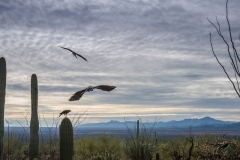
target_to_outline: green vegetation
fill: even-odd
[[[150,126],[147,124],[142,123],[141,121],[137,120],[136,126],[133,128],[136,128],[132,130],[126,125],[130,137],[127,140],[125,148],[124,147],[125,154],[129,159],[134,160],[152,160],[156,152],[157,152],[156,135],[154,137],[153,134],[154,125],[152,126]]]
[[[123,157],[124,157],[124,152],[125,142],[118,137],[114,137],[108,136],[104,133],[102,135],[98,137],[93,137],[87,136],[74,141],[74,150],[75,156],[74,154],[74,159],[100,159],[119,159]]]
[[[74,139],[74,145],[73,160],[135,160],[134,156],[138,155],[139,160],[143,159],[146,160],[150,159],[155,160],[158,152],[161,160],[181,160],[179,159],[187,160],[197,160],[195,159],[204,160],[236,160],[240,159],[240,139],[236,138],[226,138],[225,135],[217,136],[212,135],[188,136],[180,138],[177,138],[166,141],[158,141],[156,145],[154,142],[154,138],[150,139],[150,143],[147,143],[147,139],[142,139],[138,143],[136,138],[135,141],[131,141],[131,138],[127,141],[116,136],[112,137],[103,133],[99,136],[92,137],[90,136],[86,136],[79,139]],[[28,159],[28,151],[29,147],[28,142],[21,141],[22,135],[13,134],[10,138],[9,149],[10,147],[10,152],[9,159]],[[40,144],[38,160],[45,160],[49,159],[54,160],[59,160],[59,148],[53,148],[50,143],[46,143]],[[8,146],[7,137],[4,140],[4,151],[6,151]],[[7,159],[8,156],[6,152],[4,152],[4,159]],[[143,137],[143,132],[139,132],[139,137]],[[142,145],[141,141],[145,141],[144,145]],[[135,146],[133,145],[139,145],[139,148]],[[58,144],[59,147],[59,142],[55,142]]]

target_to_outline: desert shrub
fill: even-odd
[[[57,145],[58,146],[51,144],[53,143],[45,142],[41,144],[39,148],[39,154],[38,158],[41,159],[48,159],[55,160],[59,159],[59,146]]]
[[[170,160],[173,159],[177,160],[184,159],[189,160],[191,159],[196,160],[194,159],[203,160],[240,160],[240,141],[238,137],[230,139],[226,139],[225,134],[223,135],[211,135],[206,134],[202,135],[193,137],[188,137],[176,139],[173,139],[166,142],[161,142],[157,145],[159,145],[159,149],[158,150],[162,159]]]
[[[74,153],[75,151],[74,159],[93,159],[98,158],[98,157],[102,159],[106,158],[110,159],[114,157],[116,159],[123,156],[123,141],[118,137],[114,137],[108,136],[104,133],[97,137],[92,137],[88,136],[75,140],[74,147]]]
[[[126,157],[132,160],[152,160],[157,150],[156,141],[156,137],[154,137],[154,130],[155,123],[152,125],[147,124],[149,123],[143,123],[140,118],[140,124],[138,119],[136,126],[132,129],[128,126],[126,124],[126,126],[128,130],[129,137],[127,139],[126,145],[124,149],[124,154],[125,152]]]
[[[192,156],[194,147],[193,146],[194,140],[191,136],[189,137],[175,138],[170,140],[166,142],[160,142],[158,145],[158,152],[159,152],[162,159],[176,159],[174,160],[186,159],[186,160],[191,158]]]
[[[104,152],[96,154],[91,154],[88,156],[88,160],[120,160],[123,159],[117,156],[119,155],[115,154],[110,154],[107,152]]]
[[[14,134],[16,133],[12,132],[9,137],[5,137],[4,140],[4,145],[3,143],[4,148],[3,153],[3,159],[23,159],[28,156],[28,144],[25,140],[26,136],[24,132],[18,133],[20,134]]]
[[[210,159],[223,160],[239,160],[240,158],[240,142],[238,137],[234,138],[230,140],[227,140],[225,137],[226,134],[223,135],[219,136],[216,136],[202,135],[200,136],[195,139],[196,143],[195,148],[195,152],[196,158],[204,160]]]

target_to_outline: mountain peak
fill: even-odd
[[[210,120],[217,120],[208,116],[204,117],[199,119]]]

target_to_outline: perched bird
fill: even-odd
[[[88,60],[79,54],[75,52],[70,49],[59,46],[60,48],[65,49],[71,52],[72,52],[73,56],[75,56],[77,59],[77,55],[78,56],[85,60],[86,61]]]
[[[63,114],[66,116],[70,111],[71,113],[71,110],[65,110],[61,112],[59,116],[59,117]]]
[[[108,91],[108,92],[116,88],[116,86],[102,85],[98,85],[100,86],[93,86],[95,87],[90,86],[82,90],[77,92],[71,96],[71,99],[70,97],[69,101],[73,101],[78,100],[82,97],[85,92],[89,92],[94,90],[95,89],[100,89],[104,91]]]

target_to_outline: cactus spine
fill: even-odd
[[[72,160],[73,158],[73,129],[71,121],[66,117],[62,120],[59,131],[60,145],[60,160]]]
[[[39,128],[38,111],[38,87],[37,76],[34,74],[32,74],[31,81],[31,114],[30,131],[30,135],[29,152],[30,160],[34,160],[32,159],[37,158],[39,149],[39,138],[38,134]]]
[[[0,60],[0,159],[2,160],[3,158],[3,144],[4,128],[4,114],[5,102],[6,86],[6,62],[4,57],[1,57]]]

